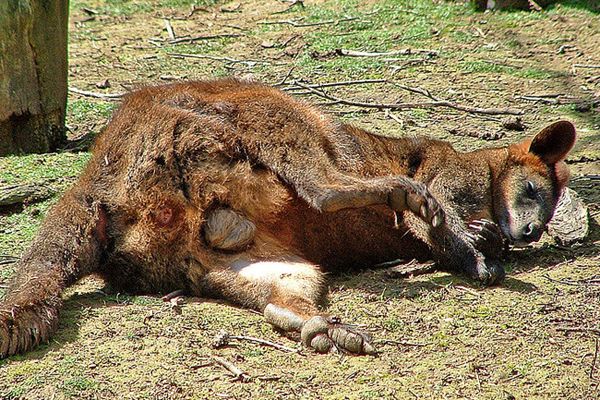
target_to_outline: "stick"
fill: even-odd
[[[329,20],[311,23],[302,23],[297,21],[291,20],[267,21],[259,21],[258,24],[267,25],[286,24],[295,27],[305,27],[318,26],[332,24],[338,24],[341,22],[356,20],[359,18],[357,17],[346,17],[346,18],[335,20]]]
[[[288,71],[287,73],[281,81],[273,85],[275,87],[283,86],[287,81],[293,72],[295,68],[295,66],[292,66]]]
[[[271,347],[286,352],[292,353],[296,353],[300,354],[300,351],[286,346],[263,339],[258,338],[249,336],[231,335],[227,332],[222,329],[215,337],[213,340],[213,348],[219,348],[228,345],[230,340],[248,341]]]
[[[596,69],[600,69],[600,65],[593,65],[579,64],[575,64],[574,63],[573,68],[585,68]]]
[[[55,194],[55,192],[46,186],[35,184],[24,184],[22,185],[13,185],[0,187],[0,206],[5,206],[24,203],[25,202],[38,201],[46,199]]]
[[[496,115],[510,114],[511,115],[522,115],[523,111],[519,110],[509,109],[489,108],[487,109],[462,105],[440,100],[439,101],[404,103],[373,103],[347,100],[330,95],[303,84],[296,81],[295,84],[308,90],[320,97],[342,104],[353,106],[368,108],[385,109],[397,110],[404,109],[424,108],[445,107],[452,108],[461,111],[477,114]]]
[[[78,94],[82,96],[97,98],[110,101],[116,101],[121,98],[126,94],[124,93],[107,93],[107,94],[88,91],[81,90],[73,87],[69,87],[68,89],[70,92]]]
[[[231,33],[222,33],[224,34],[206,35],[202,35],[191,37],[183,37],[175,39],[169,40],[168,44],[176,44],[186,42],[191,42],[203,40],[208,40],[224,38],[229,38],[242,36],[241,34]]]
[[[174,40],[176,39],[174,31],[169,19],[164,19],[166,29],[170,40]]]
[[[168,53],[169,56],[179,58],[190,58],[207,59],[215,61],[234,64],[238,63],[253,64],[263,63],[266,64],[270,64],[270,61],[256,60],[243,60],[235,59],[230,57],[222,56],[224,57],[215,56],[204,54],[199,54],[177,53]]]
[[[429,343],[419,343],[403,341],[399,341],[387,339],[386,339],[379,341],[375,344],[381,344],[385,345],[387,344],[391,344],[399,346],[425,347],[431,344]]]
[[[163,301],[164,302],[168,302],[175,298],[183,296],[186,294],[185,290],[181,289],[179,289],[167,294],[161,298]]]
[[[560,327],[556,327],[557,330],[565,332],[587,332],[595,334],[600,335],[600,329],[591,328],[583,327],[562,327],[558,326]]]
[[[593,379],[594,371],[595,371],[595,367],[598,356],[599,348],[599,343],[600,345],[598,338],[596,338],[595,341],[595,350],[592,361],[589,375],[590,379]]]
[[[368,52],[358,51],[347,49],[337,49],[335,50],[337,54],[342,56],[357,57],[379,57],[388,56],[405,55],[422,54],[426,54],[430,56],[438,56],[440,51],[428,49],[414,49],[408,48],[406,49],[387,52]]]
[[[312,88],[320,88],[341,86],[345,86],[358,84],[381,83],[385,83],[388,81],[384,79],[366,79],[362,80],[357,80],[341,81],[326,83],[318,84],[314,84],[306,85]],[[284,91],[298,90],[303,87],[295,86],[291,86],[281,89]]]
[[[249,382],[251,379],[251,377],[233,364],[226,360],[222,358],[217,356],[212,356],[213,360],[234,375],[234,381]]]

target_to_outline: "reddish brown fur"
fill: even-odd
[[[118,289],[133,292],[168,292],[182,288],[192,294],[220,296],[241,305],[262,310],[270,303],[291,310],[305,319],[318,313],[316,308],[324,289],[318,265],[326,269],[366,266],[396,258],[434,258],[445,267],[492,284],[504,275],[500,262],[468,240],[465,222],[479,218],[496,219],[504,196],[512,190],[501,185],[507,171],[523,163],[536,172],[556,193],[566,181],[563,164],[548,166],[527,151],[528,145],[458,154],[448,143],[426,139],[390,139],[375,136],[355,127],[337,124],[314,108],[268,86],[228,79],[209,82],[193,82],[146,88],[127,96],[93,149],[94,155],[78,182],[50,212],[36,240],[20,262],[18,272],[0,308],[0,357],[27,350],[46,339],[56,326],[62,290],[87,273],[100,273]],[[328,212],[318,211],[323,191],[345,191],[358,188],[392,190],[390,177],[409,177],[424,184],[446,211],[446,224],[436,229],[409,211],[401,215],[401,229],[394,229],[394,212],[384,204]],[[203,225],[211,210],[225,207],[236,211],[256,225],[255,243],[242,252],[222,252],[209,247],[203,237]],[[299,279],[285,282],[286,273],[269,282],[239,273],[258,260],[297,264]]]

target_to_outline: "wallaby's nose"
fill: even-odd
[[[539,240],[542,234],[542,229],[534,223],[529,223],[523,228],[522,235],[523,240],[525,240],[529,242],[533,242]]]

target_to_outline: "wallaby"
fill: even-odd
[[[448,143],[424,138],[383,138],[349,125],[336,123],[317,109],[274,88],[257,83],[224,79],[212,81],[182,83],[144,88],[128,95],[94,145],[93,156],[79,180],[51,210],[33,243],[17,264],[17,271],[0,306],[0,357],[26,351],[46,340],[56,328],[63,290],[87,274],[100,274],[114,289],[131,293],[167,293],[182,289],[191,295],[214,296],[263,312],[267,320],[281,330],[299,332],[304,344],[320,352],[338,349],[354,353],[373,353],[370,337],[318,310],[325,291],[324,271],[370,265],[394,259],[433,258],[441,267],[467,275],[486,284],[498,283],[505,275],[500,259],[507,242],[522,244],[538,240],[569,177],[564,160],[576,140],[573,124],[562,120],[547,127],[530,140],[511,146],[459,154]]]

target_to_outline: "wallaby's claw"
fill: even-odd
[[[468,226],[470,232],[467,232],[467,236],[475,248],[481,252],[487,258],[498,259],[502,259],[508,249],[508,241],[507,241],[498,225],[493,222],[485,219],[471,221]]]
[[[46,308],[26,309],[0,310],[0,359],[30,350],[41,342],[48,340],[50,333],[55,330],[57,313],[55,309],[51,307]]]
[[[500,262],[496,259],[481,259],[477,266],[476,276],[473,277],[486,286],[489,286],[500,283],[505,277],[505,272],[504,268]]]
[[[424,220],[435,228],[439,227],[445,221],[445,214],[440,204],[429,192],[426,186],[415,182],[412,186],[414,186],[414,191],[410,191],[398,189],[391,191],[389,203],[392,208],[396,211],[403,211],[408,209]]]
[[[341,323],[336,318],[319,316],[315,316],[306,321],[303,326],[301,332],[301,338],[304,345],[313,349],[318,352],[323,353],[339,350],[355,354],[375,354],[376,350],[370,342],[371,338],[366,334],[357,330],[353,326]]]

